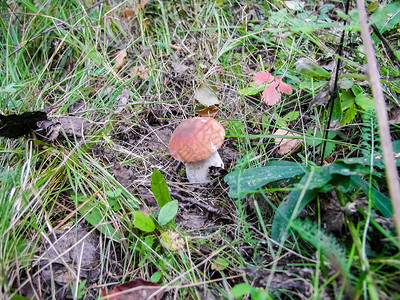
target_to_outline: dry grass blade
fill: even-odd
[[[394,209],[394,217],[397,229],[398,236],[400,240],[400,186],[396,163],[394,158],[388,118],[386,111],[386,105],[380,81],[379,71],[378,71],[376,58],[367,22],[367,16],[365,8],[365,2],[361,0],[357,0],[358,11],[362,37],[363,42],[367,59],[368,69],[368,75],[373,95],[376,105],[376,109],[380,136],[382,147],[388,186]]]

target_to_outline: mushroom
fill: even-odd
[[[208,171],[210,166],[223,167],[224,165],[217,151],[222,145],[225,135],[225,131],[222,125],[214,119],[209,117],[194,117],[181,122],[172,134],[169,144],[169,150],[172,157],[183,162],[186,167],[186,172],[189,182],[198,182],[203,183],[211,181]]]

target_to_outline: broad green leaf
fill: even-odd
[[[237,298],[239,298],[243,296],[244,295],[249,294],[252,292],[253,288],[250,284],[246,283],[241,283],[237,284],[232,288],[230,292],[232,297]]]
[[[328,71],[321,67],[317,64],[309,59],[304,57],[299,59],[299,60],[295,62],[296,70],[299,72],[311,77],[324,77],[328,78],[331,77],[331,72]]]
[[[323,142],[324,138],[324,135],[322,131],[320,130],[316,130],[316,131],[312,128],[310,127],[308,131],[307,129],[307,134],[305,139],[307,144],[314,147],[319,145]],[[337,132],[335,131],[329,131],[328,134],[327,139],[333,139],[337,134]]]
[[[271,237],[280,243],[282,237],[286,237],[287,231],[290,227],[290,220],[294,220],[306,205],[313,200],[319,191],[323,192],[331,189],[331,184],[343,189],[346,189],[351,176],[363,176],[368,173],[368,168],[360,164],[347,164],[342,161],[337,161],[337,162],[321,167],[314,167],[311,172],[306,174],[296,186],[296,189],[291,192],[284,201],[282,201],[275,212],[275,216],[272,224]]]
[[[264,167],[254,168],[235,171],[225,176],[224,180],[228,183],[230,187],[229,196],[233,198],[240,198],[244,196],[248,193],[254,192],[263,186],[271,182],[293,177],[305,173],[306,167],[297,163],[284,161],[270,162]]]
[[[349,108],[353,106],[354,104],[355,97],[353,92],[352,89],[347,89],[349,90],[343,90],[339,93],[339,97],[341,104],[342,110],[344,111]]]
[[[392,204],[391,199],[368,184],[369,183],[361,178],[362,177],[356,176],[350,176],[351,180],[354,186],[356,186],[360,187],[367,196],[369,195],[369,190],[371,187],[371,193],[372,199],[369,200],[375,200],[375,204],[377,209],[381,212],[384,217],[389,218],[393,216],[393,208]]]
[[[288,126],[285,120],[277,115],[274,115],[274,118],[276,122],[276,126],[280,127],[287,128]]]
[[[299,88],[305,91],[312,92],[316,93],[315,92],[320,89],[328,83],[325,81],[314,80],[312,81],[307,77],[306,79],[302,81],[299,85]]]
[[[175,217],[178,211],[178,202],[177,200],[173,200],[164,205],[160,210],[158,217],[158,224],[162,226],[166,224]]]
[[[352,164],[350,165],[341,160],[337,160],[337,161],[331,164],[323,166],[322,168],[322,172],[326,174],[334,175],[351,176],[363,176],[367,174],[368,174],[369,170],[370,169],[360,164]]]
[[[155,274],[154,272],[150,279],[150,281],[155,282],[161,281],[160,280],[162,276],[161,272],[156,271]]]
[[[377,27],[379,29],[380,33],[384,33],[386,31],[391,29],[400,23],[400,1],[395,1],[393,2],[385,5],[378,10],[374,13],[372,14],[370,19],[372,23],[374,23]]]
[[[345,125],[349,124],[353,119],[356,115],[357,114],[357,110],[356,105],[353,104],[346,112],[341,123],[342,126]]]
[[[156,169],[154,169],[152,174],[151,181],[151,189],[161,209],[164,205],[172,200],[170,194],[168,187],[168,186],[164,177],[160,171]]]
[[[265,89],[265,84],[259,85],[258,85],[253,82],[252,82],[249,87],[245,88],[239,90],[239,93],[243,94],[248,96],[257,94],[261,92]]]
[[[120,236],[120,235],[111,224],[102,224],[107,222],[106,221],[101,210],[100,209],[89,202],[85,206],[80,209],[79,210],[80,213],[85,216],[85,218],[88,222],[88,223],[97,228],[97,229],[108,237],[115,240],[119,242],[121,237]]]
[[[147,232],[151,232],[155,230],[155,225],[151,218],[147,215],[143,213],[138,211],[134,211],[133,214],[134,219],[133,222],[134,225],[141,230]]]
[[[355,97],[355,101],[358,106],[365,110],[371,109],[375,109],[375,104],[374,100],[370,97],[367,97],[364,93],[360,93]]]
[[[318,177],[319,177],[317,181],[321,184],[329,182],[330,176],[326,177],[313,173],[309,173],[304,176],[300,182],[292,192],[288,195],[286,199],[282,201],[276,210],[272,225],[271,234],[271,238],[278,242],[284,242],[291,219],[295,219],[301,211],[308,203],[314,199],[317,194],[317,189],[311,189],[310,191],[308,185]]]

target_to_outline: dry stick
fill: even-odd
[[[378,66],[367,22],[367,17],[364,0],[357,0],[357,2],[362,39],[367,59],[367,63],[368,71],[366,75],[369,79],[376,106],[376,110],[379,128],[379,132],[382,148],[388,187],[393,205],[394,211],[394,217],[399,240],[400,240],[400,187],[398,174],[395,160],[393,150],[387,113],[386,110],[386,105],[380,81]]]

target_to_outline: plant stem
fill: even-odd
[[[400,238],[400,187],[396,163],[394,157],[387,112],[386,111],[386,105],[380,81],[378,66],[367,22],[367,17],[364,0],[357,0],[358,12],[362,38],[367,59],[368,73],[367,75],[369,79],[376,106],[377,117],[378,121],[380,138],[382,146],[384,163],[388,186],[394,210],[394,217],[399,240]]]

